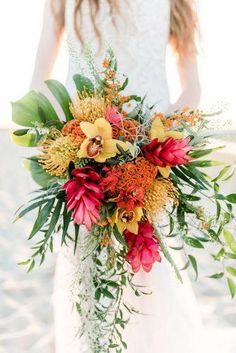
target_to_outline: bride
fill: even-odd
[[[196,107],[199,102],[200,90],[196,60],[196,49],[194,41],[197,24],[196,15],[193,1],[188,0],[47,0],[44,15],[44,25],[37,55],[31,88],[41,89],[42,82],[49,78],[56,58],[64,31],[68,43],[70,55],[67,86],[73,97],[74,91],[71,76],[80,69],[78,64],[85,42],[90,43],[97,54],[96,59],[97,63],[101,63],[106,48],[109,44],[113,49],[118,60],[120,72],[129,75],[129,84],[130,90],[141,95],[147,94],[147,100],[152,104],[156,103],[159,110],[164,112],[181,108],[185,106]],[[127,301],[144,314],[133,317],[125,333],[128,344],[128,353],[198,353],[207,352],[199,345],[204,341],[202,328],[194,295],[188,277],[187,273],[183,273],[184,285],[179,285],[168,263],[163,259],[162,263],[157,265],[150,274],[140,272],[136,277],[136,282],[150,288],[152,295],[142,298],[133,297],[130,293],[126,293]],[[76,336],[78,324],[78,314],[72,310],[72,303],[71,296],[73,277],[76,270],[78,257],[73,255],[70,247],[61,250],[58,256],[56,271],[54,300],[55,304],[55,331],[56,353],[83,353],[83,348],[80,341]],[[166,50],[169,42],[172,46],[177,62],[182,88],[182,92],[176,103],[172,107],[169,98],[168,84],[166,76]]]

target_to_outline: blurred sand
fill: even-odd
[[[55,261],[55,255],[49,255],[45,264],[40,269],[36,268],[32,273],[27,274],[24,268],[18,267],[16,263],[26,258],[30,255],[29,245],[26,239],[32,225],[30,216],[12,225],[13,214],[16,209],[27,200],[27,194],[36,188],[29,175],[22,167],[21,157],[30,155],[30,150],[14,146],[10,141],[8,131],[0,129],[0,255],[0,353],[53,353],[53,311],[52,304],[53,280]],[[210,259],[206,257],[201,260],[200,280],[194,286],[202,315],[207,330],[211,331],[215,339],[219,343],[217,353],[236,353],[236,310],[235,301],[231,300],[223,282],[206,279],[204,276],[212,274],[211,269],[207,268]]]

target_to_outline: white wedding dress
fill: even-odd
[[[129,76],[129,89],[131,93],[143,95],[147,94],[148,102],[156,103],[160,111],[166,111],[170,105],[165,63],[169,32],[170,12],[170,0],[119,0],[121,14],[117,15],[115,29],[110,15],[106,0],[102,0],[100,12],[97,19],[98,26],[103,39],[103,47],[96,59],[99,64],[102,60],[105,50],[108,44],[114,49],[119,65],[119,71]],[[136,275],[136,283],[148,286],[153,295],[141,297],[136,297],[127,292],[126,300],[143,313],[132,318],[125,333],[125,338],[128,344],[127,353],[195,353],[213,352],[205,346],[205,342],[197,305],[187,273],[183,273],[184,285],[179,284],[169,264],[164,258],[161,264],[157,263],[149,274],[141,272]],[[77,258],[70,248],[63,248],[59,254],[56,272],[54,301],[55,305],[55,321],[56,353],[83,353],[83,348],[80,341],[76,336],[79,321],[77,312],[72,310],[71,292],[73,279],[77,265]],[[72,79],[73,74],[79,70],[78,59],[80,60],[81,47],[76,36],[73,22],[74,0],[66,0],[66,29],[70,55],[68,79],[67,85],[72,95],[75,90]],[[81,28],[86,39],[96,50],[97,42],[90,19],[88,7],[88,0],[84,0]],[[204,349],[199,345],[204,342]]]

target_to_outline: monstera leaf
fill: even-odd
[[[45,82],[47,86],[56,99],[60,105],[65,115],[65,120],[68,121],[73,119],[73,116],[70,111],[69,106],[71,102],[71,99],[67,90],[63,84],[56,80],[47,80]]]
[[[12,103],[12,120],[17,124],[25,127],[29,127],[44,126],[51,122],[52,125],[53,122],[58,123],[60,121],[52,105],[48,99],[44,95],[40,93],[35,91],[31,91],[18,101]]]
[[[40,164],[37,157],[33,157],[28,159],[27,158],[24,162],[24,165],[26,169],[30,172],[33,179],[37,184],[44,188],[46,188],[55,183],[57,179],[53,176],[52,176],[45,171]]]

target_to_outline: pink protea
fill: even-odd
[[[118,107],[116,106],[112,107],[108,107],[106,113],[106,119],[112,124],[118,126],[120,126],[122,121],[123,116],[118,111]]]
[[[150,223],[146,222],[144,223],[140,223],[139,226],[138,234],[136,235],[132,233],[127,230],[124,233],[126,244],[127,242],[128,250],[126,257],[127,261],[130,263],[134,272],[138,272],[142,266],[144,271],[149,272],[151,271],[153,265],[156,261],[161,262],[159,241],[158,240],[154,233],[154,229]]]
[[[92,224],[96,224],[100,219],[99,209],[102,201],[104,197],[104,195],[99,185],[100,177],[98,173],[93,168],[88,166],[83,168],[77,168],[72,171],[72,179],[68,181],[64,184],[63,188],[66,192],[67,200],[67,210],[69,211],[74,210],[72,216],[75,223],[80,225],[84,224],[88,230],[91,230]]]
[[[160,167],[164,167],[168,166],[172,167],[188,163],[192,159],[187,153],[191,150],[191,146],[189,146],[190,138],[179,139],[175,139],[170,137],[159,143],[158,139],[154,139],[147,145],[143,147],[143,152],[146,158],[151,162],[156,165]]]

